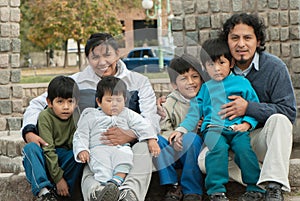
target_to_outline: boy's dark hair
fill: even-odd
[[[168,68],[167,69],[171,84],[172,83],[176,83],[176,79],[178,76],[187,72],[192,68],[193,69],[199,73],[202,81],[207,81],[207,76],[205,72],[202,69],[200,62],[193,56],[189,54],[184,54],[181,56],[177,56],[172,59]]]
[[[55,98],[60,97],[66,99],[71,98],[75,98],[78,103],[79,97],[79,90],[78,86],[75,81],[71,77],[63,76],[57,76],[50,81],[47,91],[48,95],[47,97],[50,101],[52,103]]]
[[[85,47],[85,54],[87,58],[89,54],[89,52],[94,50],[94,48],[100,45],[103,45],[110,46],[116,50],[118,50],[118,44],[116,40],[115,40],[111,34],[107,33],[95,33],[94,35],[93,33],[87,41]]]
[[[127,87],[124,81],[123,81],[119,78],[112,76],[105,76],[98,82],[97,87],[96,96],[101,104],[102,100],[102,99],[105,93],[109,93],[112,95],[117,95],[122,94],[124,98],[125,99],[126,99]]]
[[[200,52],[200,58],[203,66],[205,67],[206,62],[214,62],[219,59],[220,59],[221,56],[223,56],[230,61],[231,64],[232,60],[232,56],[229,49],[227,41],[224,40],[220,38],[215,38],[213,39],[209,39],[205,41],[202,45]]]
[[[256,49],[258,53],[259,53],[265,50],[265,41],[266,37],[265,32],[265,26],[263,22],[258,16],[254,14],[241,13],[239,14],[235,14],[233,15],[228,19],[226,21],[223,25],[223,29],[221,33],[220,34],[221,38],[227,41],[228,39],[229,32],[238,24],[245,24],[252,27],[256,36],[257,40],[261,41],[260,42],[260,47],[259,45]]]

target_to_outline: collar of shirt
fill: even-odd
[[[233,70],[236,75],[241,75],[245,77],[250,72],[253,66],[258,72],[259,68],[259,55],[256,51],[253,59],[251,63],[248,68],[243,71],[238,67],[235,65]]]

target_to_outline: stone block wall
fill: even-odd
[[[22,86],[16,84],[20,82],[21,77],[20,64],[20,56],[21,42],[19,38],[20,32],[20,10],[19,8],[20,4],[20,0],[0,0],[0,74],[1,72],[0,81],[0,131],[7,131],[16,130],[20,129],[21,125],[21,119],[23,110],[22,103],[22,99],[23,95]]]
[[[300,111],[300,0],[171,0],[174,17],[172,23],[172,33],[174,38],[175,54],[180,55],[184,53],[189,53],[195,56],[199,55],[200,46],[207,38],[217,36],[224,22],[234,13],[244,12],[257,14],[263,19],[266,26],[266,51],[276,55],[282,59],[287,64],[294,87],[299,111]],[[298,116],[294,131],[296,140],[300,143],[300,116],[298,111]]]

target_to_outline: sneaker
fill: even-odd
[[[138,201],[137,197],[133,190],[129,189],[123,189],[120,194],[119,201]]]
[[[119,189],[116,184],[109,182],[108,182],[102,190],[97,190],[90,196],[90,200],[93,201],[118,201],[120,193]]]
[[[251,192],[246,192],[240,197],[239,197],[238,201],[263,201],[265,197],[264,198],[264,194],[260,192],[250,191]]]
[[[177,185],[168,185],[166,190],[167,190],[166,194],[164,198],[164,201],[180,201],[182,199],[183,195],[181,190],[181,186]]]
[[[202,196],[197,194],[185,194],[183,197],[183,201],[202,201]]]
[[[47,193],[43,195],[42,196],[37,198],[37,201],[58,201],[58,200],[54,193],[48,192],[50,193]]]
[[[211,201],[228,201],[230,200],[226,197],[225,193],[215,193],[209,196],[210,200]]]
[[[283,201],[284,199],[283,194],[281,188],[281,186],[279,184],[275,183],[270,183],[266,188],[266,196],[265,201]]]

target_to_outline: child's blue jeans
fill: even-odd
[[[49,178],[48,173],[46,166],[45,159],[42,148],[35,143],[32,142],[25,145],[22,152],[23,154],[23,164],[28,182],[31,184],[32,192],[36,197],[42,188],[46,187],[50,189],[56,186]],[[69,187],[69,191],[71,195],[72,195],[75,184],[81,179],[83,167],[83,164],[77,163],[74,158],[73,151],[72,149],[68,150],[63,148],[56,148],[56,152],[58,156],[59,165],[64,171],[63,177],[66,181]]]
[[[172,147],[165,138],[158,134],[159,139],[158,142],[161,149],[161,153],[155,161],[157,170],[158,170],[161,185],[173,184],[178,182],[177,168],[182,168],[181,177],[179,182],[182,187],[183,194],[196,194],[203,195],[203,188],[202,190],[203,182],[202,173],[198,165],[198,156],[200,152],[203,143],[201,138],[195,133],[190,132],[183,135],[183,150],[179,152],[173,149],[173,145]]]

